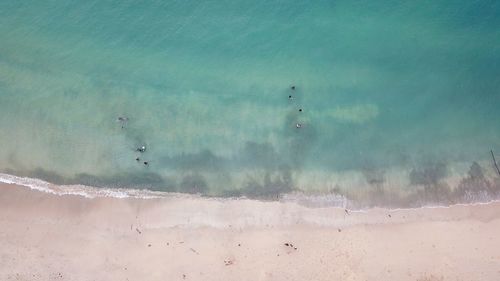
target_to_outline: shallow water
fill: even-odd
[[[500,3],[496,1],[423,1],[315,1],[147,1],[137,5],[134,1],[5,1],[0,4],[0,172],[39,178],[57,183],[203,193],[220,196],[242,195],[271,198],[287,192],[299,190],[316,194],[336,192],[368,205],[415,205],[430,201],[447,203],[498,197],[500,181],[492,164],[490,150],[500,152]],[[144,153],[134,151],[143,144],[147,147]],[[121,115],[129,118],[128,122],[116,121]]]

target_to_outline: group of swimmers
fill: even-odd
[[[117,118],[117,121],[121,124],[121,128],[123,129],[125,128],[127,123],[129,120],[129,118],[124,116],[121,116]],[[146,152],[146,146],[144,145],[141,146],[136,148],[136,151],[142,154],[142,153]],[[144,166],[148,166],[149,165],[149,161],[143,161]],[[141,161],[140,157],[136,157],[135,161],[139,162]]]
[[[296,123],[295,126],[298,130],[299,129],[302,127],[302,124],[300,123]],[[294,92],[296,88],[296,87],[297,86],[293,85],[289,88]],[[293,100],[294,99],[293,95],[290,95],[288,96],[289,100]],[[301,112],[303,111],[302,108],[298,108],[300,109],[297,111]]]
[[[124,129],[126,125],[129,120],[129,118],[124,116],[120,116],[117,120],[121,124],[121,128]],[[136,152],[142,153],[141,154],[146,152],[146,146],[144,145],[141,146],[136,148]],[[298,130],[299,129],[302,127],[302,124],[298,122],[297,122],[295,126]],[[293,93],[296,89],[296,86],[294,85],[293,84],[290,88]],[[144,166],[148,166],[149,165],[149,161],[143,161]],[[291,94],[288,96],[289,100],[293,100],[294,98],[292,94]],[[141,161],[140,157],[136,157],[135,159],[138,163],[139,162]],[[297,110],[300,112],[304,111],[303,110],[301,107]]]
[[[143,145],[143,146],[138,147],[136,150],[137,152],[144,153],[146,150],[146,146]],[[148,161],[144,161],[143,164],[147,166],[148,164],[149,166],[149,162]],[[138,157],[135,159],[138,163],[140,161],[140,157]]]

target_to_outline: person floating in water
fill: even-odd
[[[145,166],[148,166],[149,162],[147,161],[145,161],[143,162]]]
[[[296,127],[298,129],[302,127],[302,124],[298,123],[297,122]]]
[[[123,116],[121,116],[117,118],[117,121],[121,123],[121,127],[123,130],[126,125],[129,119],[130,118]]]
[[[136,151],[143,153],[146,151],[146,147],[144,145],[136,149]]]
[[[291,90],[295,90],[296,88],[293,84],[291,87]]]

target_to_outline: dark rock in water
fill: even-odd
[[[420,167],[416,167],[411,170],[409,175],[410,183],[413,185],[421,185],[428,186],[435,185],[442,179],[446,177],[448,173],[448,169],[445,163],[431,163]]]
[[[183,192],[194,194],[199,193],[203,194],[204,193],[209,189],[208,185],[205,179],[202,175],[198,174],[190,174],[192,175],[187,175],[183,178],[181,183],[180,184],[180,190]]]
[[[482,201],[486,201],[490,200],[499,194],[500,186],[496,185],[494,181],[490,181],[489,179],[485,177],[483,169],[477,162],[473,162],[468,172],[468,176],[462,179],[458,185],[453,191],[454,199],[458,202],[465,202],[463,203]]]
[[[229,159],[215,155],[214,152],[207,149],[194,153],[184,153],[176,155],[171,157],[167,156],[161,157],[159,159],[160,165],[170,168],[179,170],[190,171],[219,171],[224,168],[224,166],[228,164]]]

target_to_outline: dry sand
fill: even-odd
[[[291,203],[263,202],[248,200],[219,200],[188,197],[157,199],[127,199],[105,198],[89,199],[77,196],[58,196],[3,183],[0,187],[0,280],[122,280],[126,281],[167,280],[400,280],[436,281],[441,280],[500,280],[500,203],[446,208],[427,208],[412,210],[389,210],[377,209],[346,214],[343,210],[335,208],[310,209]]]

